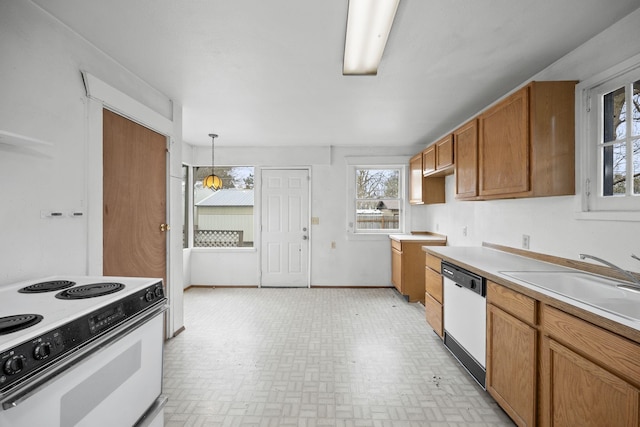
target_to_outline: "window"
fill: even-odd
[[[613,71],[583,89],[586,96],[586,134],[583,139],[587,145],[584,167],[586,176],[585,180],[584,203],[583,210],[592,211],[633,211],[640,210],[640,58],[636,58],[634,66],[627,66],[621,71]]]
[[[355,167],[355,233],[385,233],[398,232],[402,229],[403,191],[401,184],[402,168]]]
[[[189,227],[189,203],[188,192],[186,191],[189,187],[189,166],[182,164],[182,207],[183,241],[183,248],[189,248],[189,237],[188,233]]]
[[[193,247],[253,247],[254,237],[254,168],[247,166],[222,167],[215,166],[214,174],[222,179],[223,185],[221,189],[215,191],[203,186],[203,179],[211,173],[211,167],[193,167],[194,183],[193,187],[194,213],[193,218],[194,240]]]

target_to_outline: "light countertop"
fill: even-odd
[[[483,246],[474,247],[424,246],[422,250],[437,257],[466,269],[501,285],[508,287],[554,306],[554,300],[562,303],[560,308],[564,308],[568,305],[575,307],[581,310],[635,330],[633,339],[637,341],[640,336],[640,322],[601,309],[527,282],[513,278],[502,273],[512,271],[558,271],[579,272],[580,270],[511,253]],[[606,320],[602,326],[612,326]],[[593,321],[592,317],[584,320]]]
[[[446,243],[447,237],[443,235],[432,233],[418,233],[414,234],[390,234],[389,237],[391,240],[400,241],[416,241],[435,242],[439,242]]]

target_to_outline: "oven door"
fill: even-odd
[[[163,338],[163,314],[158,314],[133,327],[129,326],[122,335],[103,343],[88,356],[75,363],[49,381],[27,394],[2,402],[8,409],[0,411],[0,426],[31,426],[42,425],[66,427],[70,426],[105,427],[134,425],[161,394]]]

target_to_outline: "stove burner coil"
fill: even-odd
[[[106,295],[117,292],[124,289],[125,285],[121,283],[108,282],[106,283],[96,283],[79,286],[64,290],[55,295],[56,298],[69,300],[70,299],[81,299],[97,297]]]
[[[4,317],[0,317],[0,335],[4,335],[24,329],[25,329],[38,323],[43,319],[43,316],[35,314],[23,314],[19,315],[8,316]]]
[[[43,293],[47,292],[58,291],[75,285],[75,282],[64,280],[57,280],[53,281],[49,281],[38,283],[24,287],[17,292],[21,293]]]

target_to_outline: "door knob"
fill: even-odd
[[[161,224],[160,225],[160,231],[163,232],[170,230],[170,225],[165,223]]]

